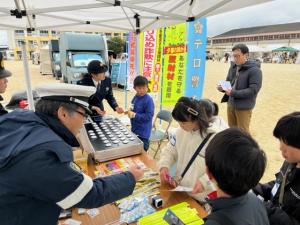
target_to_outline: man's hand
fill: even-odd
[[[130,119],[135,117],[136,113],[134,113],[134,112],[129,110],[127,113],[129,118],[130,118]]]
[[[223,92],[224,92],[224,91],[221,85],[218,85],[217,88],[218,91]]]
[[[169,174],[168,168],[164,167],[160,169],[160,177],[161,183],[166,183],[170,185],[171,187],[175,188],[177,185],[176,181],[172,178]]]
[[[91,109],[96,111],[99,115],[104,116],[106,113],[106,111],[102,111],[99,107],[95,106],[92,106]]]
[[[192,194],[195,194],[200,193],[204,191],[204,188],[201,182],[198,180],[194,186],[193,189]]]
[[[118,106],[118,107],[115,108],[116,112],[119,114],[120,114],[124,113],[124,109]]]
[[[144,173],[144,171],[139,167],[135,165],[131,165],[129,168],[129,172],[131,172],[133,176],[134,176],[136,181],[137,181],[143,177]]]
[[[232,89],[228,89],[224,90],[226,94],[226,95],[231,96]]]

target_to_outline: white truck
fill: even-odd
[[[63,81],[67,83],[71,83],[76,84],[79,79],[80,81],[82,74],[87,73],[87,67],[88,63],[92,60],[98,60],[108,65],[108,55],[107,44],[105,36],[93,34],[67,33],[62,33],[59,40],[59,45],[61,65],[61,69]]]

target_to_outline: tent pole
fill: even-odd
[[[27,100],[29,105],[29,109],[34,111],[34,103],[33,99],[31,83],[29,69],[28,63],[28,59],[26,50],[26,46],[25,42],[22,42],[22,53],[23,61],[25,76],[26,87],[27,95]]]
[[[126,75],[124,88],[125,94],[125,110],[128,110],[127,105],[127,93],[128,77],[128,68],[129,52],[129,33],[127,33],[126,38],[126,48],[127,58],[125,59],[126,67]],[[121,65],[120,66],[121,68]]]
[[[164,86],[163,82],[164,68],[164,61],[165,57],[164,50],[166,38],[166,27],[160,29],[164,30],[163,31],[163,37],[162,54],[162,64],[161,68],[160,85],[160,112],[163,108],[162,107],[163,89],[163,84]]]

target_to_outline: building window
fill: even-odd
[[[16,44],[18,47],[22,47],[23,40],[16,40]]]
[[[31,40],[29,40],[28,43],[29,47],[32,48],[34,47],[34,42]]]
[[[48,30],[40,30],[40,36],[48,36]]]
[[[36,36],[36,31],[27,31],[27,36]]]
[[[15,30],[15,35],[18,36],[24,36],[24,30]]]
[[[41,41],[41,45],[43,46],[47,46],[49,44],[48,41]]]
[[[284,37],[286,39],[290,39],[290,34],[285,34]]]
[[[107,38],[111,38],[112,34],[111,36],[111,33],[105,33],[105,35]]]
[[[55,36],[56,35],[56,31],[51,31],[52,36]]]
[[[28,42],[29,48],[33,48],[37,47],[38,44],[36,40],[29,40]]]

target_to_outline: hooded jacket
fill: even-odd
[[[58,217],[61,209],[66,209],[72,207],[93,208],[101,206],[127,196],[131,194],[135,185],[135,180],[132,174],[128,172],[113,176],[93,180],[76,168],[73,162],[72,148],[79,145],[73,134],[56,119],[42,114],[38,114],[31,111],[15,111],[0,117],[0,205],[1,225],[57,225]]]
[[[239,68],[236,83],[233,87],[231,94],[229,97],[228,104],[237,109],[244,110],[253,109],[256,103],[256,98],[258,93],[261,88],[262,84],[262,73],[260,67],[260,62],[248,60]],[[237,73],[238,65],[234,64],[230,68],[226,80],[232,82]]]
[[[170,170],[171,166],[176,163],[176,173],[175,177],[179,178],[189,162],[193,155],[208,133],[216,134],[226,128],[218,126],[214,123],[212,123],[202,138],[199,131],[200,130],[187,132],[181,128],[178,128],[175,134],[171,137],[169,142],[166,147],[162,151],[160,156],[159,165],[159,169],[165,167]],[[209,143],[212,139],[214,134],[205,145],[188,170],[185,175],[180,182],[179,185],[187,187],[193,188],[198,179],[204,187],[204,192],[197,194],[187,193],[194,198],[199,201],[204,202],[207,194],[215,190],[215,187],[209,179],[205,171],[205,151]]]

